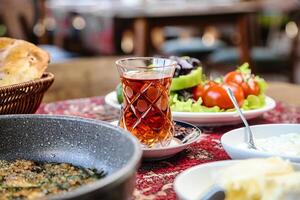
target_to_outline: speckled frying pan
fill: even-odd
[[[40,162],[58,162],[71,163],[77,166],[92,168],[106,172],[107,176],[93,183],[81,187],[71,192],[61,195],[49,196],[49,199],[70,199],[74,200],[109,199],[129,199],[132,193],[135,182],[135,173],[140,161],[142,153],[138,141],[130,134],[121,129],[104,122],[73,117],[42,115],[9,115],[5,116],[0,116],[0,159],[12,160],[17,159],[25,159]]]

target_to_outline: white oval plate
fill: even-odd
[[[185,121],[196,125],[203,126],[215,126],[235,124],[241,123],[240,117],[239,116],[237,112],[216,112],[218,113],[210,112],[172,112],[173,118],[176,120],[181,121]],[[270,97],[266,97],[266,104],[264,107],[257,109],[253,110],[243,111],[244,114],[247,120],[252,119],[262,115],[264,113],[271,110],[276,106],[276,102],[271,98]],[[120,109],[121,107],[117,100],[116,93],[115,91],[108,93],[105,97],[105,102],[109,105],[115,108]]]
[[[261,151],[245,148],[247,147],[240,147],[240,145],[244,143],[244,128],[238,128],[240,129],[235,129],[224,134],[221,138],[221,142],[225,150],[229,156],[233,159],[244,159],[258,157],[262,157],[279,156],[283,158],[288,159],[294,162],[300,163],[300,156],[290,156],[282,154],[277,154]],[[263,138],[274,136],[279,136],[279,135],[291,133],[291,132],[300,134],[300,124],[265,124],[261,125],[250,126],[254,136],[254,139]]]
[[[174,182],[174,189],[179,199],[184,200],[199,200],[203,194],[211,185],[215,183],[217,177],[221,172],[223,170],[227,167],[240,161],[237,160],[233,161],[231,159],[226,161],[220,161],[197,165],[184,171],[177,176]],[[293,164],[296,170],[300,170],[300,164]]]
[[[187,148],[189,146],[193,144],[199,140],[201,136],[201,130],[198,128],[190,124],[183,122],[175,121],[175,123],[183,127],[185,127],[193,129],[193,131],[188,133],[187,135],[179,134],[177,134],[177,136],[175,132],[175,137],[172,140],[169,145],[165,147],[151,148],[143,148],[143,159],[146,160],[160,160],[165,159],[171,157]],[[115,121],[110,123],[114,124],[112,125],[117,125],[118,123],[119,122]],[[186,141],[183,141],[185,137]]]

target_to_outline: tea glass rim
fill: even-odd
[[[126,58],[118,59],[115,63],[117,66],[125,68],[129,68],[134,69],[134,68],[139,69],[152,69],[169,68],[176,68],[178,64],[177,61],[174,60],[169,58],[153,57],[130,57]],[[155,59],[168,60],[172,64],[157,66],[138,66],[126,65],[123,63],[122,62],[130,60],[153,60]]]

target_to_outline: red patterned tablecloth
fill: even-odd
[[[203,137],[195,144],[184,151],[171,158],[162,161],[148,162],[144,162],[138,171],[136,186],[134,193],[134,198],[146,200],[175,199],[177,198],[173,189],[173,182],[175,177],[181,172],[186,169],[199,164],[213,161],[230,159],[224,151],[220,143],[220,138],[224,132],[240,127],[242,125],[236,125],[234,126],[227,126],[211,128],[203,128]],[[94,97],[90,98],[71,100],[52,103],[42,105],[37,112],[40,114],[55,114],[72,115],[108,121],[112,121],[118,119],[119,111],[107,105],[105,105],[103,97]],[[250,124],[277,123],[300,123],[300,107],[294,107],[278,102],[275,109],[265,114],[261,117],[250,121]]]

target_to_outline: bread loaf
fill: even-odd
[[[22,40],[18,40],[4,37],[0,37],[0,87],[24,82],[40,78],[47,67],[50,59],[49,54],[45,51],[31,43]]]

